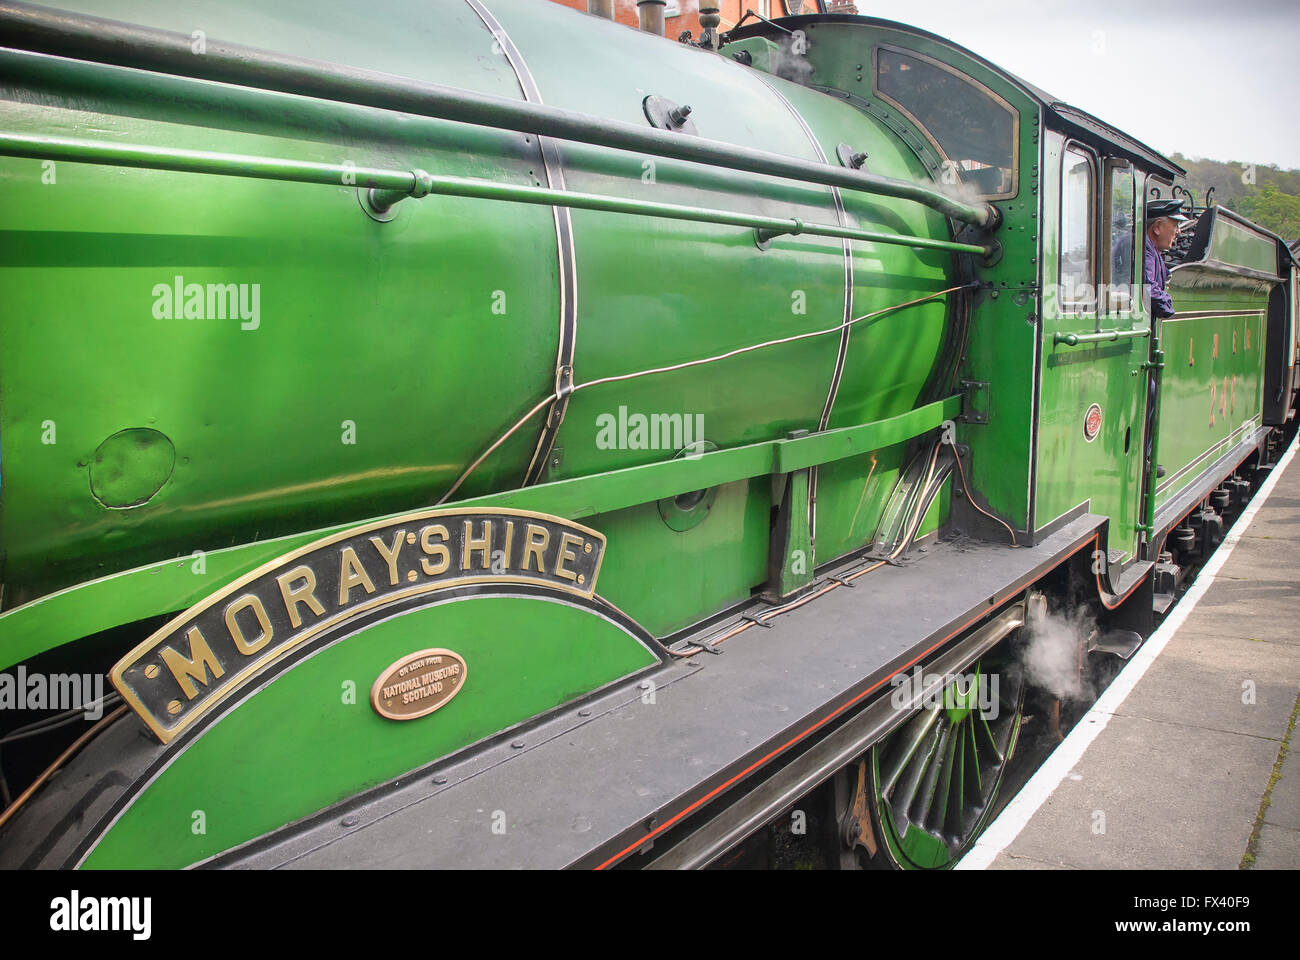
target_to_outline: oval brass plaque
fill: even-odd
[[[464,686],[467,675],[467,664],[461,656],[447,649],[427,649],[402,657],[380,674],[373,685],[370,696],[372,706],[379,715],[394,720],[410,720],[425,716],[439,709],[452,699]]]

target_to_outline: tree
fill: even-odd
[[[1300,196],[1282,192],[1273,182],[1266,182],[1261,189],[1239,201],[1237,212],[1276,234],[1289,243],[1300,237]]]

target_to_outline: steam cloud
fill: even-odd
[[[1047,690],[1060,700],[1090,700],[1096,696],[1090,681],[1082,673],[1081,653],[1089,635],[1096,625],[1094,619],[1082,612],[1070,618],[1056,612],[1029,625],[1029,641],[1019,655],[1030,682]]]
[[[784,79],[801,84],[807,84],[813,69],[805,54],[793,52],[794,40],[791,36],[783,36],[778,43],[778,49],[772,53],[772,68],[775,75]]]

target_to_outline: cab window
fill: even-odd
[[[948,164],[946,168],[989,200],[1016,196],[1018,116],[1008,103],[984,86],[948,66],[914,53],[883,46],[876,47],[875,93],[905,113],[931,141]]]
[[[1131,165],[1109,160],[1107,186],[1107,256],[1105,260],[1105,273],[1106,311],[1111,314],[1128,313],[1133,307],[1133,296],[1136,234],[1135,200],[1136,196],[1134,171]]]
[[[1095,272],[1093,217],[1095,176],[1091,156],[1080,149],[1071,147],[1064,152],[1061,186],[1059,303],[1063,313],[1078,314],[1092,313],[1096,307],[1094,282]]]

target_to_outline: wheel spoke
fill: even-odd
[[[901,774],[927,736],[938,717],[938,711],[922,710],[905,725],[895,736],[899,742],[895,744],[882,788],[882,793],[886,796],[891,796]]]
[[[951,691],[938,708],[922,710],[882,743],[874,747],[869,767],[875,799],[871,809],[882,830],[881,855],[897,867],[928,868],[950,867],[970,847],[992,813],[994,798],[1014,748],[1023,702],[1023,685],[1015,664],[989,657],[975,667],[978,696]],[[998,669],[997,712],[990,717],[980,708],[992,669]]]
[[[971,717],[980,745],[985,762],[991,765],[1000,765],[1004,759],[1002,753],[998,748],[995,738],[986,717],[980,713],[972,713]]]
[[[924,825],[928,824],[929,814],[934,802],[940,778],[946,767],[947,747],[952,731],[950,724],[944,723],[937,743],[933,752],[933,757],[919,791],[919,807],[912,818],[914,822]]]
[[[964,725],[959,729],[954,745],[952,787],[947,820],[945,824],[946,831],[951,835],[958,836],[963,833],[964,813],[966,807],[965,744],[969,731],[968,725]]]
[[[974,729],[968,725],[967,730],[965,758],[965,765],[967,769],[967,799],[974,804],[979,804],[982,797],[982,779],[980,765],[980,759]]]
[[[952,783],[955,768],[960,767],[956,760],[963,727],[960,724],[946,732],[942,756],[943,771],[936,793],[938,805],[927,819],[927,824],[933,832],[940,832],[945,829],[951,797]]]
[[[918,794],[923,776],[933,760],[935,751],[939,738],[939,730],[932,725],[923,747],[915,752],[912,759],[900,781],[892,803],[897,818],[900,823],[910,822],[910,812],[912,804]]]

